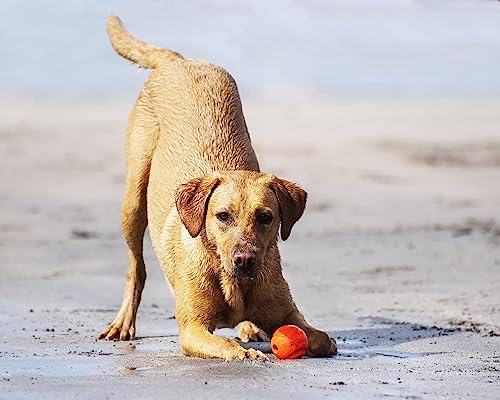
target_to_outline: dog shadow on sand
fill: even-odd
[[[368,358],[379,356],[389,357],[399,359],[416,358],[429,355],[440,354],[443,352],[409,352],[398,349],[398,345],[425,339],[430,339],[457,334],[462,331],[457,328],[444,328],[436,326],[429,326],[394,320],[386,318],[374,317],[366,317],[360,319],[371,323],[374,327],[356,329],[340,331],[328,331],[330,336],[336,338],[338,346],[338,354],[332,358],[350,360]],[[436,341],[431,341],[429,345],[436,344]]]

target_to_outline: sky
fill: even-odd
[[[148,43],[173,49],[190,58],[200,58],[225,67],[235,78],[243,93],[272,95],[309,92],[341,96],[433,96],[500,97],[500,2],[493,0],[266,0],[239,1],[221,0],[190,1],[172,0],[117,1],[79,0],[12,1],[0,0],[0,90],[3,95],[120,96],[138,92],[149,72],[140,70],[116,55],[110,47],[105,30],[105,18],[111,14],[120,16],[131,33]]]

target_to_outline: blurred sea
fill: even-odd
[[[129,65],[112,51],[105,34],[105,18],[112,13],[120,16],[129,30],[138,37],[152,44],[173,49],[190,58],[202,58],[227,68],[235,78],[244,94],[282,95],[307,92],[343,96],[433,96],[500,97],[500,2],[493,0],[263,0],[241,1],[219,0],[194,1],[168,0],[123,1],[73,0],[48,0],[42,1],[0,0],[0,86],[2,95],[119,96],[138,92],[147,74]]]

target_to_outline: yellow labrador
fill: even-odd
[[[296,307],[282,274],[280,257],[277,245],[279,231],[283,240],[288,238],[292,228],[304,211],[307,194],[296,184],[259,171],[259,167],[248,133],[236,85],[232,77],[222,68],[200,61],[187,60],[176,52],[151,46],[133,37],[126,31],[117,17],[109,17],[107,28],[112,47],[123,57],[143,67],[153,70],[139,96],[129,117],[127,148],[128,174],[122,213],[123,232],[129,248],[129,264],[122,306],[113,322],[100,334],[100,338],[130,340],[135,338],[135,319],[146,277],[143,255],[143,237],[148,224],[155,252],[175,296],[181,348],[184,354],[206,358],[239,359],[266,359],[265,355],[253,349],[245,349],[233,340],[213,335],[216,328],[240,326],[240,339],[245,340],[260,340],[270,336],[282,324],[295,324],[305,331],[309,339],[308,355],[325,356],[336,353],[336,342],[325,333],[310,326]]]

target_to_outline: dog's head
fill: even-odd
[[[268,249],[276,243],[279,229],[283,240],[289,237],[292,227],[302,215],[305,208],[307,193],[297,185],[269,174],[246,171],[235,171],[214,174],[192,180],[180,186],[175,195],[176,207],[181,220],[192,238],[202,234],[208,245],[214,248],[220,258],[223,272],[233,278],[246,277],[255,278],[262,270],[261,266]]]

